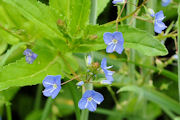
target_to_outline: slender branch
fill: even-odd
[[[63,85],[76,79],[80,77],[78,76],[76,76],[76,77],[69,80],[62,83],[60,84]]]
[[[126,16],[119,19],[118,18],[118,22],[120,22],[134,15],[142,6],[146,4],[146,2],[150,1],[148,0],[144,0],[142,4],[136,8],[136,10],[130,14]],[[105,25],[109,24],[113,24],[116,23],[116,19],[115,21],[112,21],[105,24]]]
[[[116,31],[118,31],[118,25],[119,21],[118,21],[120,18],[124,9],[127,2],[127,0],[125,0],[125,2],[120,12],[117,17],[116,22]]]
[[[6,111],[7,113],[6,112],[7,116],[7,120],[12,120],[11,108],[11,104],[9,103],[10,102],[6,103]]]

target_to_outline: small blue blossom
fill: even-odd
[[[164,6],[164,7],[168,5],[171,1],[172,0],[162,0],[162,6]]]
[[[80,86],[82,86],[84,83],[84,81],[80,81],[75,85]]]
[[[86,59],[86,63],[88,66],[91,65],[92,61],[92,58],[89,54]]]
[[[115,4],[124,3],[126,1],[124,0],[113,0],[112,3]]]
[[[103,70],[105,74],[107,80],[104,80],[100,82],[103,83],[107,83],[111,84],[114,80],[112,74],[113,76],[114,72],[107,69],[109,69],[113,67],[111,66],[107,67],[107,59],[105,58],[103,58],[101,62],[101,67]]]
[[[165,17],[163,13],[163,11],[159,11],[159,12],[155,14],[155,21],[154,26],[154,30],[156,33],[160,33],[165,29],[168,27],[161,21],[163,21]]]
[[[102,79],[101,84],[112,84],[113,81],[107,80],[103,80]]]
[[[58,94],[61,89],[61,75],[54,76],[52,75],[48,75],[48,77],[47,75],[43,81],[43,85],[45,88],[44,92],[43,90],[43,95],[47,97],[51,97],[50,96],[54,99]]]
[[[104,99],[103,95],[93,90],[87,90],[83,95],[78,104],[79,108],[83,110],[84,109],[88,109],[89,111],[93,111],[92,112],[96,110],[97,106],[97,104],[100,104]]]
[[[176,53],[174,56],[173,54],[173,59],[178,60],[178,55]]]
[[[153,9],[149,8],[148,11],[148,12],[152,18],[153,17],[155,16],[155,13]]]
[[[34,53],[33,53],[31,49],[27,49],[24,51],[24,55],[26,56],[26,62],[30,64],[32,64],[37,57],[38,55]]]
[[[104,33],[103,37],[105,44],[107,44],[108,45],[106,49],[107,54],[108,53],[111,53],[115,51],[119,54],[121,54],[124,48],[123,47],[124,41],[123,36],[121,32],[115,32],[113,33],[108,32]]]

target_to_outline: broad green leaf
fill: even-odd
[[[107,5],[110,1],[111,0],[97,0],[97,14],[96,18],[102,13]]]
[[[161,42],[156,39],[150,34],[149,33],[139,29],[130,27],[128,26],[119,26],[119,32],[122,32],[124,40],[124,48],[131,48],[135,49],[148,56],[152,56],[165,55],[168,53],[166,48],[165,47]],[[106,32],[115,32],[116,30],[115,25],[103,25],[99,26],[98,25],[94,26],[88,26],[86,29],[85,37],[86,39],[82,39],[84,40],[80,41],[81,43],[78,47],[74,48],[74,51],[85,52],[92,50],[98,50],[105,49],[106,47],[106,46],[103,39],[103,34]],[[92,36],[96,36],[97,34],[97,39],[87,39],[89,38]]]
[[[4,1],[10,4],[16,8],[15,10],[22,14],[24,17],[31,21],[35,24],[38,29],[39,27],[39,33],[44,33],[44,37],[48,37],[53,38],[60,37],[60,38],[62,37],[60,32],[59,32],[56,24],[59,18],[60,20],[61,16],[61,14],[57,11],[44,4],[40,2],[34,2],[31,0],[6,0]]]
[[[65,19],[67,23],[68,30],[72,33],[76,33],[75,34],[79,33],[80,30],[87,24],[89,20],[90,8],[91,1],[89,0],[50,0],[50,6],[54,8],[60,12],[61,13],[62,13],[65,18]]]
[[[142,95],[147,99],[159,105],[160,107],[165,108],[177,114],[180,114],[180,104],[176,101],[165,95],[153,89],[148,88],[144,87],[139,87],[132,85],[130,86],[126,86],[121,88],[118,92],[122,92],[127,91],[134,92]]]
[[[26,64],[25,57],[13,63],[11,63],[1,68],[0,69],[0,77],[1,75],[0,82],[0,91],[4,90],[10,87],[19,86],[34,85],[42,82],[42,81],[46,76],[47,75],[54,75],[61,74],[62,76],[61,69],[61,65],[57,62],[59,58],[56,54],[51,51],[46,47],[37,46],[33,51],[39,56],[37,58],[32,65],[27,63]],[[10,74],[12,75],[9,75]]]

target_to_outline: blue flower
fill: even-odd
[[[149,8],[148,11],[148,12],[152,18],[153,17],[155,16],[155,13],[153,9]]]
[[[159,11],[159,12],[155,14],[155,21],[154,26],[154,30],[156,33],[160,33],[165,29],[168,27],[161,21],[163,21],[165,17],[163,13],[163,11]]]
[[[93,111],[92,112],[96,110],[97,106],[97,104],[100,104],[104,99],[103,95],[93,90],[87,90],[83,95],[78,104],[79,108],[83,110],[84,109],[88,109],[89,111]]]
[[[171,1],[172,0],[162,0],[162,6],[164,6],[164,7],[168,5]]]
[[[80,86],[82,86],[84,83],[84,81],[80,81],[75,85]]]
[[[24,51],[24,55],[26,56],[26,62],[30,64],[32,64],[37,57],[38,55],[34,53],[33,53],[31,49],[27,49]]]
[[[113,0],[112,2],[113,4],[124,3],[126,1],[124,0]]]
[[[86,59],[86,64],[89,65],[92,63],[92,58],[89,54]]]
[[[107,54],[108,53],[111,53],[115,51],[120,54],[121,54],[124,48],[123,47],[124,41],[123,36],[121,32],[115,32],[113,33],[108,32],[104,33],[103,37],[105,44],[107,44],[108,45],[106,49]]]
[[[54,76],[52,75],[48,75],[48,77],[47,75],[43,81],[43,85],[45,88],[44,92],[43,90],[43,95],[47,97],[51,97],[50,96],[54,99],[58,94],[61,89],[61,75]]]
[[[107,80],[100,81],[102,82],[100,83],[105,83],[112,84],[112,83],[114,80],[112,74],[113,76],[114,72],[107,69],[109,69],[113,67],[111,66],[107,67],[107,59],[105,58],[103,58],[101,62],[101,67],[103,70],[105,74]]]

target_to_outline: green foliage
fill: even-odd
[[[136,28],[134,28],[127,26],[120,26],[119,29],[119,31],[123,33],[124,41],[125,39],[124,47],[127,48],[131,48],[135,49],[139,51],[143,54],[150,56],[165,55],[168,53],[167,50],[163,44],[161,44],[161,42],[156,39],[150,34],[146,32]],[[98,39],[91,41],[92,47],[96,50],[104,47],[107,45],[102,44],[102,46],[98,46],[102,43],[103,43],[103,33],[108,32],[114,32],[116,28],[115,29],[115,25],[105,25],[101,26],[88,26],[86,33],[87,34],[93,35],[97,35],[98,37]],[[90,47],[91,47],[89,42],[88,45]],[[92,43],[96,43],[95,45]],[[97,43],[97,47],[96,45]]]
[[[137,93],[144,96],[147,99],[159,105],[160,107],[165,108],[177,114],[180,114],[180,107],[179,103],[167,96],[155,90],[149,88],[143,87],[132,86],[134,85],[130,86],[126,86],[121,88],[118,92],[129,91]]]

